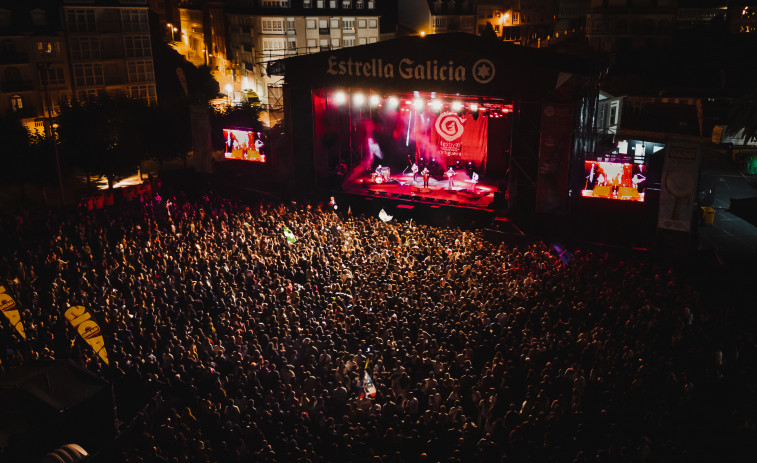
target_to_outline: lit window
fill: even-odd
[[[10,105],[11,109],[13,112],[17,112],[23,109],[23,100],[21,96],[19,95],[12,95],[10,98]]]

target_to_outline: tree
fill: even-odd
[[[22,124],[20,119],[10,115],[4,119],[0,119],[0,139],[3,143],[3,164],[6,168],[5,182],[18,186],[22,200],[25,199],[25,192],[24,185],[29,179],[33,177],[32,168],[29,157],[30,135],[26,128]]]
[[[163,162],[180,157],[184,159],[186,168],[186,157],[192,147],[192,141],[190,135],[189,109],[177,104],[169,105],[162,102],[149,108],[148,115],[144,121],[142,132],[145,144],[147,155],[156,161],[162,166]]]
[[[158,100],[170,106],[174,104],[187,104],[191,103],[206,104],[209,100],[219,97],[220,89],[218,82],[213,78],[210,68],[206,66],[196,67],[168,44],[162,43],[157,45],[153,51],[154,55]]]
[[[220,110],[214,110],[211,116],[212,143],[214,148],[219,149],[224,147],[223,129],[233,127],[248,128],[254,131],[264,131],[263,126],[259,119],[259,115],[261,109],[259,105],[254,105],[247,103],[237,106],[228,106]]]
[[[725,132],[726,136],[732,136],[736,135],[743,130],[743,144],[746,144],[753,140],[757,140],[757,89],[754,89],[736,100],[731,109],[728,120],[728,126]]]
[[[487,22],[485,27],[481,34],[481,37],[490,39],[495,40],[499,40],[499,38],[494,30],[494,29],[491,23]]]
[[[58,132],[66,159],[75,167],[81,168],[86,173],[88,189],[91,189],[91,175],[106,176],[111,189],[117,175],[131,172],[145,156],[144,137],[142,131],[144,122],[148,117],[148,106],[141,100],[117,97],[104,96],[100,98],[82,102],[74,101],[62,105],[58,120],[59,125]]]

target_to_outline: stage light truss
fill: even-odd
[[[436,92],[423,92],[417,91],[410,93],[385,94],[369,90],[357,89],[337,89],[329,91],[330,101],[337,106],[348,104],[359,107],[369,106],[373,108],[383,108],[405,112],[414,110],[420,112],[428,110],[437,113],[448,111],[459,113],[469,111],[495,118],[505,117],[513,112],[513,105],[504,100],[469,96],[437,94]]]

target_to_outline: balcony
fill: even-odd
[[[122,27],[121,22],[111,21],[101,21],[97,23],[97,31],[103,34],[118,33],[122,33]]]
[[[5,93],[29,91],[33,90],[33,84],[31,80],[7,80],[2,82],[0,86],[0,90]]]
[[[15,110],[11,110],[11,114],[17,117],[24,118],[29,118],[38,116],[36,109],[31,105],[27,104],[25,100],[23,108]]]
[[[125,84],[127,81],[125,73],[107,73],[104,77],[105,85],[118,85]]]
[[[117,48],[101,48],[101,59],[120,59],[125,57],[124,48]]]
[[[29,57],[27,53],[14,51],[5,51],[0,54],[0,64],[18,64],[25,63],[29,62]]]

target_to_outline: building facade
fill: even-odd
[[[243,1],[232,2],[232,6],[227,8],[226,19],[228,26],[228,53],[234,70],[231,90],[222,84],[222,89],[232,92],[235,100],[243,99],[254,92],[264,104],[275,105],[280,104],[280,78],[267,76],[266,65],[269,61],[287,57],[378,42],[380,38],[380,17],[376,1],[360,0],[306,0],[292,1],[270,0]]]
[[[476,33],[476,3],[468,0],[401,0],[398,5],[398,20],[400,24],[409,30],[421,35],[454,32]]]
[[[677,0],[591,0],[586,20],[587,24],[586,28],[587,38],[590,46],[599,52],[611,53],[650,48],[663,48],[668,47],[672,44],[674,36],[677,7]]]
[[[72,77],[72,96],[80,100],[99,96],[103,94],[120,95],[141,99],[153,103],[157,101],[155,78],[146,0],[120,0],[80,1],[64,0],[61,12]]]
[[[57,2],[37,2],[33,3],[17,2],[6,5],[10,8],[0,7],[0,117],[15,116],[20,118],[30,130],[43,130],[45,116],[56,116],[61,103],[71,96],[71,79],[67,51],[63,34],[60,25]]]

